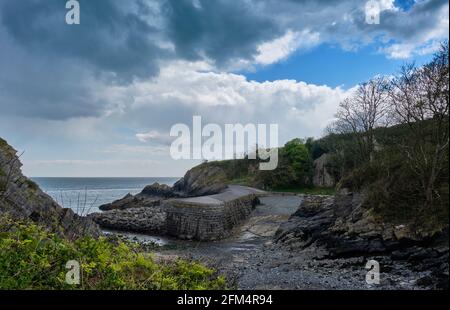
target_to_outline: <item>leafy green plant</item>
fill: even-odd
[[[163,290],[184,289],[221,289],[226,288],[226,281],[213,270],[195,262],[186,261],[181,259],[167,262],[156,262],[150,253],[142,253],[137,245],[132,243],[126,244],[120,241],[113,242],[103,237],[98,239],[87,237],[72,241],[68,241],[46,231],[42,227],[28,223],[18,223],[7,217],[1,216],[0,221],[0,289],[159,289]],[[68,260],[75,260],[79,262],[81,267],[81,285],[70,285],[65,282],[66,269],[65,265]]]

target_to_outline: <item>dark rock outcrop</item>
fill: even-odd
[[[150,196],[157,197],[170,198],[184,196],[183,193],[176,192],[173,188],[165,184],[160,184],[156,182],[154,184],[146,186],[139,195],[140,196]]]
[[[180,192],[190,197],[216,194],[222,192],[227,186],[227,177],[225,171],[219,167],[206,164],[202,164],[195,167],[188,171],[183,178],[182,178],[174,184],[173,188],[176,192]]]
[[[370,210],[365,208],[360,194],[343,192],[335,197],[316,196],[306,197],[298,209],[287,222],[281,224],[275,236],[275,241],[288,247],[292,250],[305,250],[309,248],[320,249],[315,257],[319,259],[328,258],[347,258],[351,257],[380,255],[390,260],[401,260],[410,263],[411,268],[418,271],[428,271],[436,286],[440,288],[448,287],[448,257],[449,249],[448,228],[440,233],[430,234],[413,232],[407,225],[397,225],[381,222],[375,219]]]
[[[15,150],[0,138],[0,214],[6,214],[11,217],[18,220],[30,220],[47,228],[51,231],[70,238],[76,238],[82,236],[88,235],[96,237],[100,235],[100,231],[97,224],[89,219],[77,215],[70,209],[61,208],[53,199],[42,191],[37,184],[23,175],[21,171],[21,163],[17,155]]]
[[[152,207],[160,205],[161,199],[151,196],[149,197],[145,195],[134,195],[128,194],[122,198],[111,203],[105,204],[100,206],[99,209],[103,211],[116,210],[121,210],[133,208],[139,208]]]

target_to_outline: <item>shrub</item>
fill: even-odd
[[[155,262],[150,253],[142,253],[136,244],[127,244],[119,241],[113,242],[105,238],[94,239],[89,237],[79,239],[75,241],[68,241],[46,231],[42,227],[28,223],[18,223],[3,215],[0,219],[0,289],[163,289],[221,289],[226,288],[226,283],[224,278],[217,275],[215,271],[197,263],[179,259],[171,262]],[[77,286],[66,284],[65,277],[67,270],[64,265],[70,260],[77,260],[81,266],[81,284]]]

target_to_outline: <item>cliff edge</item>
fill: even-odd
[[[80,216],[74,213],[71,209],[63,208],[56,203],[53,199],[42,191],[37,184],[23,175],[21,169],[22,163],[17,155],[17,151],[10,146],[6,141],[0,138],[0,215],[7,215],[15,219],[26,220],[30,220],[47,228],[52,232],[59,234],[72,239],[88,235],[96,237],[101,233],[99,227],[91,220]]]

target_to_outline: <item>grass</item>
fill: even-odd
[[[313,187],[309,188],[279,188],[272,190],[275,192],[281,192],[296,193],[300,194],[319,195],[334,195],[336,192],[335,188],[328,188]]]
[[[237,185],[247,186],[251,186],[252,182],[250,181],[252,180],[250,176],[243,176],[245,177],[237,178],[233,179],[227,182],[228,184]]]

